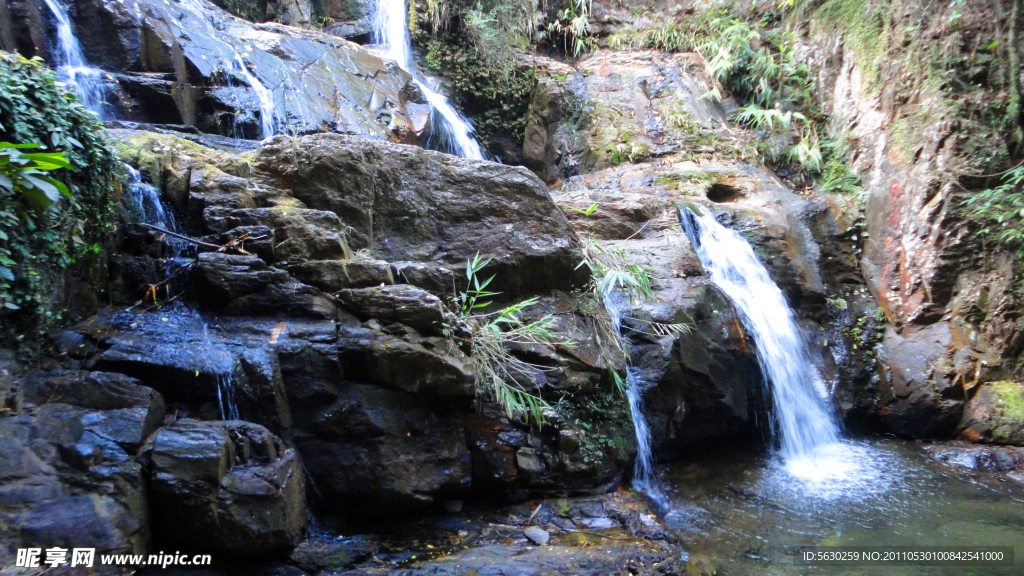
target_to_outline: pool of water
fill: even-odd
[[[675,510],[666,517],[690,554],[691,573],[721,576],[833,574],[852,575],[997,575],[1024,574],[1024,486],[1018,482],[941,466],[913,442],[893,440],[849,441],[825,447],[797,462],[784,462],[774,456],[757,452],[723,453],[666,466],[659,471]],[[838,566],[814,567],[795,565],[793,553],[800,546],[1015,546],[1015,567],[976,567]]]

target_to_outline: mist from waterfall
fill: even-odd
[[[104,98],[104,92],[102,84],[102,71],[89,66],[83,54],[80,42],[74,34],[68,14],[64,6],[57,0],[44,0],[54,17],[56,22],[58,47],[60,51],[59,60],[55,65],[57,79],[69,85],[73,88],[86,109],[95,113],[102,119],[102,110]]]
[[[478,142],[472,135],[474,130],[470,121],[458,113],[443,94],[431,87],[427,81],[418,75],[412,55],[411,40],[408,30],[405,0],[378,0],[374,26],[374,40],[380,48],[381,56],[395,61],[404,70],[409,73],[430,104],[436,116],[440,116],[440,120],[433,123],[433,130],[441,129],[441,144],[445,151],[465,158],[476,159],[486,159]]]
[[[813,363],[806,343],[782,292],[772,279],[749,243],[740,234],[721,225],[707,209],[701,208],[698,213],[687,209],[680,209],[680,220],[709,278],[733,303],[744,326],[755,342],[758,359],[773,401],[771,410],[773,429],[779,434],[780,454],[786,461],[798,462],[840,441],[839,426],[827,406],[828,393]]]

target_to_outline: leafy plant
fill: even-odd
[[[49,152],[26,153],[21,150],[34,150],[40,148],[33,144],[14,144],[7,142],[0,142],[0,192],[11,194],[22,194],[29,203],[38,207],[47,207],[60,200],[61,196],[71,199],[71,194],[64,183],[49,176],[50,171],[61,169],[74,169],[62,152]]]
[[[0,344],[7,346],[32,341],[47,330],[71,318],[70,302],[88,300],[70,289],[94,291],[102,287],[103,250],[113,226],[114,155],[96,117],[85,109],[76,96],[54,81],[53,74],[39,58],[27,59],[16,55],[0,54],[0,141],[8,143],[0,147],[0,257]]]
[[[962,206],[967,209],[969,215],[978,219],[983,227],[980,232],[984,237],[1017,251],[1018,256],[1024,257],[1024,190],[1024,165],[1010,171],[1003,177],[1003,181],[999,186],[981,191],[963,202]]]
[[[537,303],[539,298],[530,298],[493,312],[477,314],[477,310],[488,307],[493,303],[480,300],[500,293],[486,291],[494,276],[480,282],[479,273],[492,260],[478,255],[467,261],[466,273],[468,284],[466,292],[457,294],[454,301],[462,318],[473,327],[473,349],[470,358],[477,380],[478,392],[488,396],[511,418],[521,418],[528,423],[542,426],[554,412],[552,406],[540,397],[525,391],[518,381],[534,370],[545,368],[527,363],[509,352],[509,347],[518,344],[542,344],[556,346],[572,346],[572,341],[561,339],[554,328],[554,317],[549,314],[529,323],[522,320],[523,310]]]
[[[558,12],[557,17],[550,25],[551,32],[562,38],[563,46],[566,53],[577,56],[590,50],[595,46],[594,40],[589,35],[588,28],[592,7],[591,0],[567,0],[567,6]]]

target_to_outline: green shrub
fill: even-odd
[[[93,289],[102,267],[101,252],[112,228],[115,157],[96,117],[85,109],[76,96],[54,80],[53,73],[39,60],[0,53],[0,141],[33,146],[45,152],[36,154],[26,149],[6,148],[3,155],[6,162],[4,172],[10,185],[0,186],[0,334],[1,344],[28,340],[67,319],[72,300],[82,298],[69,287],[78,283]],[[19,168],[37,170],[29,175],[11,164],[24,161],[23,153],[34,161]],[[18,185],[18,177],[31,177]],[[35,191],[24,186],[30,182]]]

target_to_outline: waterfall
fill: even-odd
[[[132,180],[128,185],[129,199],[133,213],[133,217],[136,222],[157,227],[170,232],[181,232],[173,213],[161,202],[159,190],[151,184],[144,182],[140,172],[128,164],[123,164]],[[169,278],[181,267],[189,264],[189,260],[181,257],[190,246],[187,241],[167,235],[163,240],[163,244],[170,249],[165,260],[164,277]]]
[[[240,74],[256,95],[260,113],[261,138],[269,138],[275,134],[275,127],[276,113],[273,98],[273,93],[268,89],[249,71],[240,54],[236,50],[231,63],[232,69]]]
[[[57,0],[44,0],[56,20],[58,46],[60,50],[60,59],[57,63],[56,70],[57,79],[72,86],[85,107],[102,118],[102,108],[104,97],[104,91],[102,85],[102,71],[89,66],[83,54],[80,43],[74,34],[67,11]]]
[[[643,382],[639,375],[627,363],[626,392],[635,432],[637,452],[632,483],[634,488],[648,496],[663,514],[669,511],[668,499],[658,488],[653,481],[653,459],[651,451],[651,435],[643,411]],[[622,313],[616,302],[609,295],[605,295],[603,301],[610,318],[612,326],[621,346],[621,323]]]
[[[733,303],[746,329],[755,341],[759,363],[772,395],[773,403],[772,411],[773,429],[779,433],[781,455],[785,461],[805,461],[813,454],[820,455],[838,442],[840,436],[838,426],[826,404],[828,393],[812,362],[807,346],[780,289],[771,279],[749,243],[737,233],[719,224],[708,210],[700,209],[699,213],[680,208],[680,220],[709,278]]]
[[[445,151],[465,158],[478,159],[486,159],[478,142],[472,135],[474,129],[470,121],[455,110],[445,97],[422,80],[416,72],[411,49],[411,41],[408,30],[405,0],[378,0],[374,29],[375,42],[381,47],[381,55],[385,58],[393,60],[404,70],[412,76],[413,80],[421,90],[436,114],[440,116],[440,122],[433,122],[433,128],[441,130],[441,142]]]
[[[177,226],[173,215],[164,208],[159,196],[159,192],[154,186],[143,181],[141,173],[129,164],[123,164],[132,180],[128,187],[134,207],[139,211],[138,218],[141,223],[157,226],[170,231],[177,231]]]

